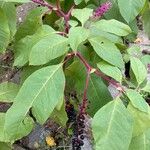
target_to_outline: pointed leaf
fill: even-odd
[[[33,9],[30,11],[29,12],[26,17],[25,21],[21,24],[17,30],[16,35],[15,33],[15,38],[16,42],[17,42],[23,38],[24,38],[28,35],[33,35],[38,29],[39,28],[43,25],[42,18],[42,17],[45,11],[46,12],[48,9],[45,7],[40,7]]]
[[[33,122],[32,118],[29,117],[25,118],[23,122],[22,121],[19,127],[18,125],[18,127],[15,131],[11,130],[11,127],[13,128],[16,125],[14,124],[8,129],[8,132],[6,132],[5,127],[5,122],[6,114],[2,113],[0,113],[0,141],[5,142],[13,142],[18,139],[19,139],[24,136],[25,136],[30,133],[33,127]],[[13,118],[10,119],[13,120]]]
[[[129,26],[125,24],[114,19],[110,19],[112,20],[101,20],[93,24],[91,27],[95,27],[100,30],[103,31],[115,34],[119,36],[125,36],[129,34],[130,32],[131,34],[131,30]]]
[[[128,23],[134,20],[135,18],[140,12],[144,6],[144,5],[146,1],[147,0],[118,0],[118,7],[119,5],[120,12],[123,17]]]
[[[30,108],[32,108],[32,112],[38,122],[43,123],[47,120],[50,115],[60,100],[63,96],[64,93],[65,79],[62,68],[62,64],[58,64],[60,65],[57,65],[45,67],[36,71],[27,78],[21,88],[18,94],[15,99],[15,101],[12,106],[7,112],[6,114],[5,127],[7,131],[8,132],[11,128],[12,137],[17,136],[15,135],[19,133],[14,133],[19,130],[18,129],[25,118]]]
[[[0,101],[3,102],[13,102],[15,97],[16,97],[17,94],[19,90],[19,86],[13,83],[9,82],[3,82],[5,83],[1,83],[0,86]]]
[[[10,3],[0,3],[0,6],[4,11],[7,17],[8,21],[8,23],[10,31],[11,40],[13,40],[13,36],[14,36],[16,32],[17,21],[16,17],[17,19],[16,14],[16,9],[14,4]]]
[[[89,40],[95,51],[101,58],[111,64],[120,68],[124,68],[124,65],[121,53],[120,52],[115,45],[115,44],[112,43],[112,42],[105,38],[101,37],[93,37],[95,38],[90,38]]]
[[[139,93],[134,90],[130,89],[129,88],[126,92],[127,97],[128,97],[131,102],[133,106],[141,111],[145,112],[146,113],[150,112],[149,111],[149,106],[145,100]]]
[[[74,9],[72,12],[72,16],[76,17],[81,23],[83,27],[84,24],[89,18],[92,14],[93,10],[89,8],[84,8],[82,9]]]
[[[145,80],[147,76],[147,72],[146,68],[142,62],[137,58],[133,57],[130,57],[131,64],[131,68],[134,74],[139,85]],[[141,72],[142,70],[142,74]]]
[[[82,27],[74,27],[70,29],[69,34],[69,41],[71,48],[75,51],[76,51],[79,45],[80,44],[86,40],[88,38],[89,34],[89,30],[86,29]]]
[[[117,81],[119,81],[121,84],[122,78],[122,74],[120,70],[116,67],[109,64],[103,61],[101,63],[100,61],[97,65],[100,70],[105,74],[111,77]]]
[[[130,113],[132,116],[134,120],[133,131],[133,137],[137,136],[141,134],[146,131],[146,130],[150,128],[150,109],[149,107],[149,112],[147,113],[144,112],[139,110],[140,109],[135,108],[131,103],[129,103],[127,108]]]
[[[33,46],[30,53],[29,60],[29,64],[32,65],[42,65],[50,61],[51,60],[63,55],[64,54],[68,51],[68,39],[62,36],[56,34],[52,34],[46,37],[44,37]]]
[[[8,21],[7,17],[2,8],[0,8],[0,53],[5,51],[7,46],[8,46],[10,38],[10,32],[9,28]]]
[[[143,133],[138,136],[132,138],[132,140],[130,144],[129,150],[149,150],[150,146],[150,129],[147,130]]]
[[[51,27],[47,25],[44,25],[38,29],[36,33],[31,36],[27,36],[16,43],[14,47],[15,49],[15,57],[14,66],[24,66],[29,60],[29,55],[33,46],[45,37],[48,37],[46,36],[50,35],[55,32]]]
[[[94,115],[99,109],[112,100],[111,94],[109,92],[107,87],[104,83],[102,79],[98,77],[93,74],[91,74],[88,90],[87,94],[88,98],[89,102],[90,100],[89,109],[87,111],[91,116],[95,116]]]
[[[110,102],[99,110],[95,115],[92,122],[92,128],[95,141],[96,145],[96,150],[110,150],[108,149],[115,150],[127,150],[129,146],[132,136],[133,123],[132,118],[127,110],[121,101],[122,100],[117,99],[111,102]]]

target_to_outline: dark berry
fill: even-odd
[[[84,139],[84,135],[81,135],[80,138],[81,139],[83,140]]]
[[[84,133],[84,130],[80,130],[78,131],[79,135],[80,135]]]
[[[81,128],[85,128],[85,125],[83,123],[79,123],[79,125]]]
[[[79,118],[83,120],[85,120],[85,119],[84,115],[80,115]]]
[[[79,145],[82,146],[84,145],[84,143],[81,139]]]
[[[81,150],[81,147],[77,147],[76,150]]]

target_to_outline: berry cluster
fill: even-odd
[[[104,3],[93,12],[93,14],[92,18],[95,18],[96,19],[101,17],[102,16],[111,8],[112,4],[111,2],[108,2]]]
[[[73,148],[71,149],[76,150],[81,150],[81,148],[84,144],[83,139],[84,141],[84,131],[85,125],[84,124],[85,118],[83,114],[79,114],[77,117],[76,122],[74,125],[75,125],[74,128],[74,138],[72,140],[72,146]]]
[[[68,101],[66,101],[66,105],[65,108],[67,115],[68,119],[68,123],[73,122],[76,120],[76,115],[77,115],[73,105]]]

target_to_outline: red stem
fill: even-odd
[[[60,2],[60,0],[57,0],[56,2],[56,6],[54,6],[48,3],[43,0],[31,0],[31,1],[40,5],[44,7],[46,7],[50,9],[51,10],[55,11],[55,12],[59,17],[63,17],[65,22],[65,33],[69,34],[67,33],[69,33],[69,27],[70,29],[69,25],[69,22],[71,14],[72,11],[75,5],[73,3],[73,5],[67,13],[66,15],[61,9]]]
[[[88,72],[88,70],[92,71],[90,70],[95,69],[94,73],[98,76],[102,78],[107,81],[113,85],[120,91],[124,92],[125,91],[123,87],[117,82],[116,81],[111,79],[107,76],[101,72],[99,70],[92,67],[88,64],[88,63],[78,51],[76,54],[76,55],[81,61],[84,65],[86,68]]]
[[[91,72],[92,68],[83,57],[78,51],[76,54],[76,55],[81,61],[85,66],[88,72],[90,70]]]
[[[87,73],[86,81],[83,95],[82,104],[80,108],[80,112],[81,114],[85,114],[86,113],[87,103],[87,92],[90,78],[90,70],[88,70]]]

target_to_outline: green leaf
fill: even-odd
[[[70,29],[69,34],[69,42],[71,47],[75,52],[78,48],[79,44],[80,44],[86,40],[87,40],[87,39],[89,36],[89,30],[86,29],[82,27],[74,27]]]
[[[139,59],[134,57],[130,57],[131,64],[131,68],[135,76],[138,83],[139,86],[146,78],[147,76],[147,71],[144,65]],[[142,74],[141,72],[142,70]]]
[[[74,1],[76,5],[80,4],[83,0],[74,0]]]
[[[102,31],[97,28],[95,28],[94,26],[90,28],[90,37],[101,36],[99,37],[104,37],[114,43],[118,43],[122,44],[123,42],[121,38],[122,37],[117,36],[117,35]]]
[[[130,112],[134,119],[133,133],[133,137],[137,136],[141,134],[146,131],[146,130],[150,128],[150,109],[149,107],[149,112],[147,113],[143,112],[136,108],[130,103],[129,104],[127,108],[129,112]]]
[[[148,10],[147,8],[142,17],[145,33],[146,32],[150,39],[150,29],[149,31],[150,27],[150,7]]]
[[[141,89],[142,91],[149,92],[150,94],[150,81],[147,81],[146,85]]]
[[[14,4],[10,3],[0,3],[0,7],[2,8],[6,15],[8,20],[8,23],[10,31],[11,40],[13,40],[13,36],[15,35],[16,31],[16,24],[17,20],[16,17],[17,19],[16,14],[16,9]]]
[[[142,56],[142,53],[140,47],[136,45],[134,45],[132,46],[127,49],[127,53],[131,56],[136,57],[134,56],[138,57]]]
[[[94,116],[97,111],[106,104],[112,100],[111,94],[109,92],[107,86],[106,86],[101,78],[96,76],[93,74],[91,74],[90,81],[89,80],[89,85],[87,95],[89,101],[90,101],[89,105],[89,109],[87,110],[88,114],[91,114],[89,115]]]
[[[140,12],[144,6],[144,5],[146,1],[147,0],[118,0],[118,7],[119,5],[120,12],[123,17],[128,23],[134,20],[135,18]]]
[[[15,37],[16,42],[17,42],[21,39],[27,36],[28,35],[33,35],[38,29],[40,27],[43,25],[42,18],[43,13],[47,11],[47,8],[45,7],[40,7],[36,8],[30,11],[29,12],[25,20],[19,27],[17,30]]]
[[[9,82],[3,82],[5,83],[1,83],[0,86],[0,101],[3,102],[13,102],[15,97],[16,97],[17,94],[19,90],[19,86],[13,83]]]
[[[47,25],[44,25],[42,26],[38,29],[36,33],[31,36],[27,36],[19,41],[14,45],[15,53],[15,57],[14,66],[23,66],[29,61],[29,57],[32,47],[41,40],[45,37],[49,36],[50,35],[55,32],[51,27]]]
[[[5,117],[5,113],[0,113],[0,141],[6,142],[7,141],[5,137],[4,129]]]
[[[32,47],[29,57],[29,64],[32,65],[41,65],[46,63],[50,61],[51,60],[63,55],[64,54],[68,51],[68,39],[62,36],[55,34],[51,34],[51,35],[41,38],[40,41],[39,41]]]
[[[33,120],[29,117],[25,118],[23,122],[22,121],[19,127],[18,125],[18,129],[17,127],[16,131],[11,130],[11,127],[12,129],[15,125],[14,123],[9,129],[8,127],[8,132],[6,132],[5,128],[5,124],[6,114],[4,113],[0,113],[0,141],[5,142],[13,142],[18,139],[19,139],[24,136],[25,136],[30,133],[33,127]],[[10,119],[13,120],[13,118]]]
[[[93,10],[89,8],[85,8],[81,9],[74,9],[72,12],[72,16],[76,17],[81,23],[83,27],[84,25],[84,24],[89,18],[92,14]]]
[[[150,129],[147,130],[143,133],[138,136],[132,138],[132,140],[130,144],[129,150],[149,150],[150,146]]]
[[[143,56],[142,56],[141,60],[143,64],[147,67],[150,62],[150,55],[145,55]]]
[[[130,32],[131,34],[131,30],[129,26],[125,24],[114,19],[108,20],[104,20],[104,19],[99,21],[95,23],[92,23],[94,24],[90,27],[95,27],[100,30],[103,31],[115,34],[119,36],[125,36],[129,34]]]
[[[10,32],[9,28],[8,21],[7,17],[2,8],[0,8],[0,52],[4,52],[5,51],[7,46],[8,46],[10,38]]]
[[[124,64],[121,53],[120,52],[116,46],[112,42],[107,39],[103,37],[93,37],[95,38],[90,38],[89,40],[95,51],[102,59],[111,64],[120,68],[124,68]]]
[[[63,96],[64,92],[65,83],[65,79],[62,68],[62,64],[58,64],[60,65],[57,65],[45,67],[36,71],[27,78],[21,88],[18,94],[15,99],[15,101],[12,106],[7,112],[6,114],[5,127],[8,133],[11,128],[12,137],[16,136],[16,132],[25,118],[30,108],[32,108],[32,113],[39,123],[44,123],[48,118],[51,114],[58,103]]]
[[[100,61],[97,65],[100,70],[105,74],[115,79],[115,80],[120,82],[121,84],[122,80],[122,74],[120,70],[116,67],[109,64],[103,61],[101,63]]]
[[[6,143],[0,142],[0,146],[1,150],[12,150],[12,148],[10,144],[8,143]]]
[[[64,127],[66,126],[66,123],[68,119],[65,109],[65,102],[62,98],[61,102],[57,103],[60,105],[62,103],[61,107],[59,109],[56,107],[53,112],[51,116],[53,120],[54,120],[58,123]]]
[[[127,110],[119,98],[110,102],[99,110],[95,115],[93,119],[92,124],[93,135],[95,140],[96,146],[95,150],[110,150],[108,149],[115,150],[128,150],[129,145],[132,137],[133,123],[132,118]]]
[[[126,94],[129,99],[134,107],[140,110],[141,111],[145,112],[146,113],[150,112],[149,111],[149,106],[145,100],[139,93],[134,90],[130,89],[128,89],[127,91],[126,89]]]

